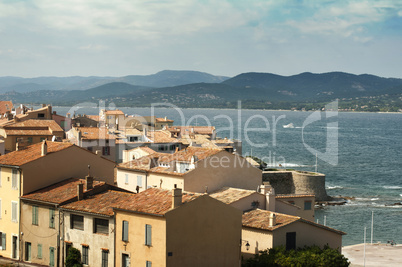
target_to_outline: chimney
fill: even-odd
[[[77,186],[77,195],[78,201],[82,200],[84,198],[84,194],[83,189],[84,184],[80,183]]]
[[[45,156],[47,153],[47,145],[46,140],[44,140],[41,146],[41,156]]]
[[[88,175],[85,177],[86,183],[85,182],[86,186],[86,190],[94,189],[93,188],[93,177]]]
[[[16,146],[16,151],[20,150],[19,149],[19,143],[17,141]]]
[[[182,189],[177,188],[177,186],[175,183],[174,188],[172,191],[172,209],[179,207],[182,203]]]
[[[274,227],[276,224],[276,215],[274,213],[270,213],[269,218],[269,225],[270,227]]]

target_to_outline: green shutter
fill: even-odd
[[[129,225],[128,221],[123,221],[122,232],[122,240],[124,241],[128,241],[128,235]]]
[[[37,225],[38,225],[38,207],[36,206],[32,206],[32,224]]]
[[[50,266],[54,266],[54,249],[55,248],[51,247],[49,249],[50,254],[49,257],[49,264]]]
[[[55,210],[51,208],[50,210],[49,208],[49,227],[51,228],[55,228],[55,219],[56,221],[55,214]]]
[[[145,226],[145,245],[151,246],[152,244],[152,226],[147,224]]]
[[[37,245],[37,249],[38,253],[37,251],[37,257],[38,259],[42,259],[42,245],[40,244]]]
[[[6,250],[6,233],[2,233],[2,250]]]

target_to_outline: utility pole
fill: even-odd
[[[364,259],[363,263],[363,266],[365,267],[366,257],[366,227],[364,227],[364,250],[363,261]]]
[[[372,211],[372,215],[371,226],[371,246],[373,243],[373,215],[374,211]]]

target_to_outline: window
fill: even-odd
[[[102,267],[108,267],[108,257],[109,251],[107,250],[102,250]]]
[[[45,114],[43,113],[38,113],[37,116],[38,114],[38,118],[45,118]]]
[[[49,210],[49,228],[55,228],[55,210],[51,208]]]
[[[4,233],[0,232],[0,249],[2,250],[6,250],[6,233]]]
[[[109,233],[109,220],[105,219],[94,218],[94,233],[110,234]]]
[[[145,245],[150,246],[152,245],[152,226],[147,224],[145,226]]]
[[[142,187],[142,176],[137,176],[137,185],[140,187]]]
[[[18,206],[17,207],[18,203],[16,202],[12,201],[12,214],[11,218],[12,216],[12,221],[15,222],[17,222]]]
[[[26,138],[28,139],[28,143],[31,144],[32,144],[33,140],[33,138],[31,137]]]
[[[312,202],[310,201],[305,201],[304,204],[304,210],[311,210],[312,208]]]
[[[88,265],[88,256],[89,248],[88,246],[84,246],[83,244],[82,249],[82,263],[86,265]]]
[[[42,259],[42,244],[38,244],[37,247],[37,257],[38,259]]]
[[[110,155],[110,147],[107,146],[102,148],[103,152],[103,155]]]
[[[131,136],[127,139],[129,139],[129,142],[137,142],[138,141],[138,137]]]
[[[67,241],[65,245],[67,246],[65,246],[66,250],[66,259],[68,257],[71,247],[72,249],[72,244],[71,243],[67,243]]]
[[[49,250],[49,266],[53,266],[55,265],[54,262],[55,254],[54,256],[55,252],[54,254],[55,249],[54,247],[50,247]]]
[[[146,261],[146,267],[152,267],[152,262],[150,261]]]
[[[27,261],[31,261],[31,243],[29,242],[25,242],[25,260]]]
[[[41,137],[40,140],[40,142],[42,142],[47,139],[45,137]]]
[[[93,147],[87,147],[87,150],[93,152]]]
[[[16,169],[12,169],[12,189],[18,189],[18,170]]]
[[[125,184],[128,185],[129,183],[129,181],[128,174],[125,174]]]
[[[32,224],[34,225],[38,225],[38,207],[36,206],[32,206]]]
[[[70,221],[71,223],[70,228],[73,229],[84,230],[84,218],[83,216],[71,214]]]
[[[129,223],[128,221],[123,221],[122,224],[122,241],[126,241],[127,243],[128,239]]]

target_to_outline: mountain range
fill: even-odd
[[[285,102],[287,107],[296,103],[323,103],[338,99],[345,101],[354,101],[358,99],[385,99],[399,103],[402,98],[402,79],[394,78],[385,78],[367,74],[357,75],[341,72],[333,72],[318,74],[308,72],[290,76],[284,76],[268,73],[243,73],[234,77],[215,76],[207,73],[192,71],[177,71],[165,70],[152,75],[133,75],[121,77],[44,77],[34,78],[0,77],[0,91],[2,100],[10,100],[20,103],[51,103],[55,105],[70,105],[86,101],[95,101],[102,100],[111,101],[120,106],[146,106],[154,103],[167,102],[183,107],[215,107],[220,108],[235,107],[238,100],[242,100],[248,108],[279,108]]]

